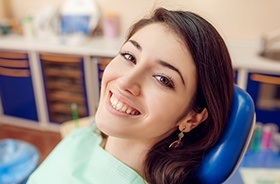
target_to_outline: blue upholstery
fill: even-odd
[[[216,144],[206,155],[197,173],[197,177],[198,183],[209,184],[218,184],[222,183],[234,173],[244,155],[250,141],[254,127],[255,121],[255,109],[253,101],[247,92],[236,86],[234,88],[234,96],[232,108],[229,121],[225,131],[220,140]]]
[[[15,139],[2,139],[4,140],[0,140],[0,184],[24,184],[30,175],[38,165],[40,160],[40,154],[36,147],[27,142]]]

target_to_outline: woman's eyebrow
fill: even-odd
[[[142,48],[138,42],[134,40],[128,40],[128,42],[132,43],[138,50],[142,51]]]
[[[178,73],[181,79],[183,84],[185,85],[185,82],[181,73],[179,69],[172,65],[164,61],[160,60],[158,61],[157,62],[157,63],[174,71]]]

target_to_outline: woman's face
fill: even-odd
[[[179,37],[172,31],[163,24],[155,23],[146,26],[134,34],[122,47],[119,54],[109,63],[104,72],[102,80],[100,103],[96,115],[96,123],[99,129],[107,135],[127,139],[141,141],[152,144],[166,137],[176,130],[180,118],[188,106],[195,92],[196,86],[196,69],[192,58],[189,52]]]

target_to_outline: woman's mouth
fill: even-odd
[[[109,101],[110,101],[110,103],[111,107],[112,107],[117,111],[125,114],[132,115],[140,115],[141,113],[137,110],[124,103],[120,101],[112,94]]]

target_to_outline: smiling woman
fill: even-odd
[[[179,118],[184,112],[191,100],[196,88],[196,73],[194,63],[187,49],[176,35],[168,30],[170,29],[163,24],[155,23],[146,26],[134,34],[122,47],[119,55],[113,59],[106,69],[103,75],[100,103],[96,116],[96,121],[97,125],[105,134],[120,138],[121,137],[131,140],[136,140],[135,147],[139,140],[139,144],[148,148],[171,133],[175,131]],[[110,104],[105,102],[112,98],[120,104],[125,104],[139,114],[132,116],[122,113]],[[169,54],[172,50],[176,51],[176,55]],[[165,110],[168,103],[168,111]],[[112,140],[110,136],[108,143]],[[181,68],[182,72],[178,69]]]
[[[179,11],[172,11],[161,8],[155,10],[151,17],[143,18],[132,26],[127,38],[118,55],[109,63],[104,72],[101,87],[100,101],[95,120],[98,130],[102,132],[103,138],[97,133],[91,129],[79,130],[64,139],[40,167],[34,172],[28,183],[90,183],[147,183],[156,184],[185,183],[194,183],[193,176],[207,150],[218,140],[226,125],[233,96],[233,75],[230,57],[224,42],[213,26],[201,17],[191,12]]]

